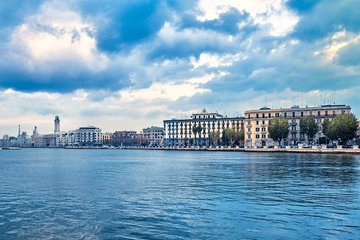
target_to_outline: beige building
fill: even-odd
[[[156,146],[162,144],[164,132],[164,130],[162,127],[150,126],[152,127],[145,128],[143,129],[143,133],[144,143],[149,145],[152,146]]]
[[[180,119],[164,120],[164,144],[168,146],[189,146],[194,145],[196,141],[198,145],[207,146],[211,145],[211,138],[214,133],[219,134],[219,138],[221,138],[225,129],[227,128],[231,128],[238,132],[243,129],[244,117],[226,117],[216,112],[207,112],[205,108],[199,113],[192,114],[190,119]],[[201,126],[201,132],[196,134],[192,131],[194,126]]]
[[[300,119],[305,116],[313,116],[319,127],[319,130],[315,137],[315,141],[324,136],[321,132],[322,128],[322,124],[325,119],[331,119],[339,114],[352,112],[350,106],[342,105],[323,105],[318,107],[303,107],[295,106],[288,108],[273,109],[265,107],[258,110],[251,110],[245,111],[244,130],[245,128],[245,147],[251,148],[258,147],[265,147],[274,146],[274,141],[270,138],[268,130],[269,120],[276,117],[283,117],[287,118],[290,126],[290,130],[287,139],[284,140],[284,144],[292,145],[307,142],[307,137],[300,133]]]

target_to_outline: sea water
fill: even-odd
[[[0,239],[360,239],[360,156],[344,155],[224,152],[188,151],[98,150],[53,149],[23,149],[19,151],[0,151]]]

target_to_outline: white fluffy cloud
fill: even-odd
[[[26,18],[24,22],[18,26],[12,34],[8,44],[9,56],[21,61],[29,71],[42,71],[51,72],[63,65],[71,69],[84,67],[91,71],[100,71],[107,67],[109,61],[108,57],[97,50],[96,45],[96,40],[94,36],[95,28],[93,23],[85,21],[78,13],[68,9],[63,5],[56,2],[50,2],[42,5],[40,9],[37,13]],[[73,65],[68,65],[69,61]]]
[[[203,21],[216,19],[223,13],[227,12],[231,7],[237,9],[241,12],[248,12],[253,19],[255,23],[260,25],[269,31],[271,35],[276,36],[280,36],[285,35],[291,32],[296,25],[298,21],[298,17],[285,6],[286,1],[284,0],[237,0],[226,0],[220,1],[204,0],[200,0],[198,5],[201,11],[201,15],[198,16],[198,19]]]

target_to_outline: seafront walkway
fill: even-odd
[[[233,151],[244,152],[275,152],[280,153],[278,152],[291,153],[310,153],[333,154],[360,154],[360,150],[359,147],[347,148],[241,148],[211,147],[123,147],[124,149],[143,150],[164,150],[187,151],[228,151],[235,152]]]

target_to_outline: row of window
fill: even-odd
[[[168,126],[190,126],[197,125],[195,126],[201,125],[206,126],[204,125],[209,125],[209,127],[212,123],[212,125],[229,124],[234,124],[238,125],[242,124],[242,121],[226,121],[222,120],[224,121],[219,121],[203,122],[189,122],[185,123],[181,122],[180,123],[176,122],[167,123]]]
[[[194,116],[194,119],[205,119],[216,118],[216,115],[205,115],[207,116],[204,115],[200,116],[202,115],[198,116]]]
[[[263,134],[256,134],[255,137],[257,139],[261,139],[259,138],[264,139],[269,138],[270,140],[270,135],[268,134],[269,135]],[[297,138],[297,134],[293,134],[295,133],[291,134],[291,138],[295,139]],[[301,139],[305,139],[305,135],[304,134],[300,134],[300,137]],[[251,134],[248,134],[247,137],[249,139],[251,139]]]
[[[307,112],[309,116],[319,116],[317,117],[324,116],[329,116],[331,113],[334,117],[337,113],[336,112],[336,110],[332,110],[332,112],[327,110],[323,111],[311,111]],[[284,112],[283,114],[284,117],[294,117],[292,118],[298,117],[302,117],[306,116],[306,112],[304,113],[303,111],[299,113],[301,114],[296,114],[300,112]],[[281,113],[275,113],[275,115],[273,115],[270,113],[265,113],[259,114],[261,113],[256,113],[256,118],[264,118],[279,117],[283,115]],[[248,119],[252,118],[251,117],[250,113],[249,115],[248,113]],[[345,113],[345,110],[341,110],[341,113]]]

